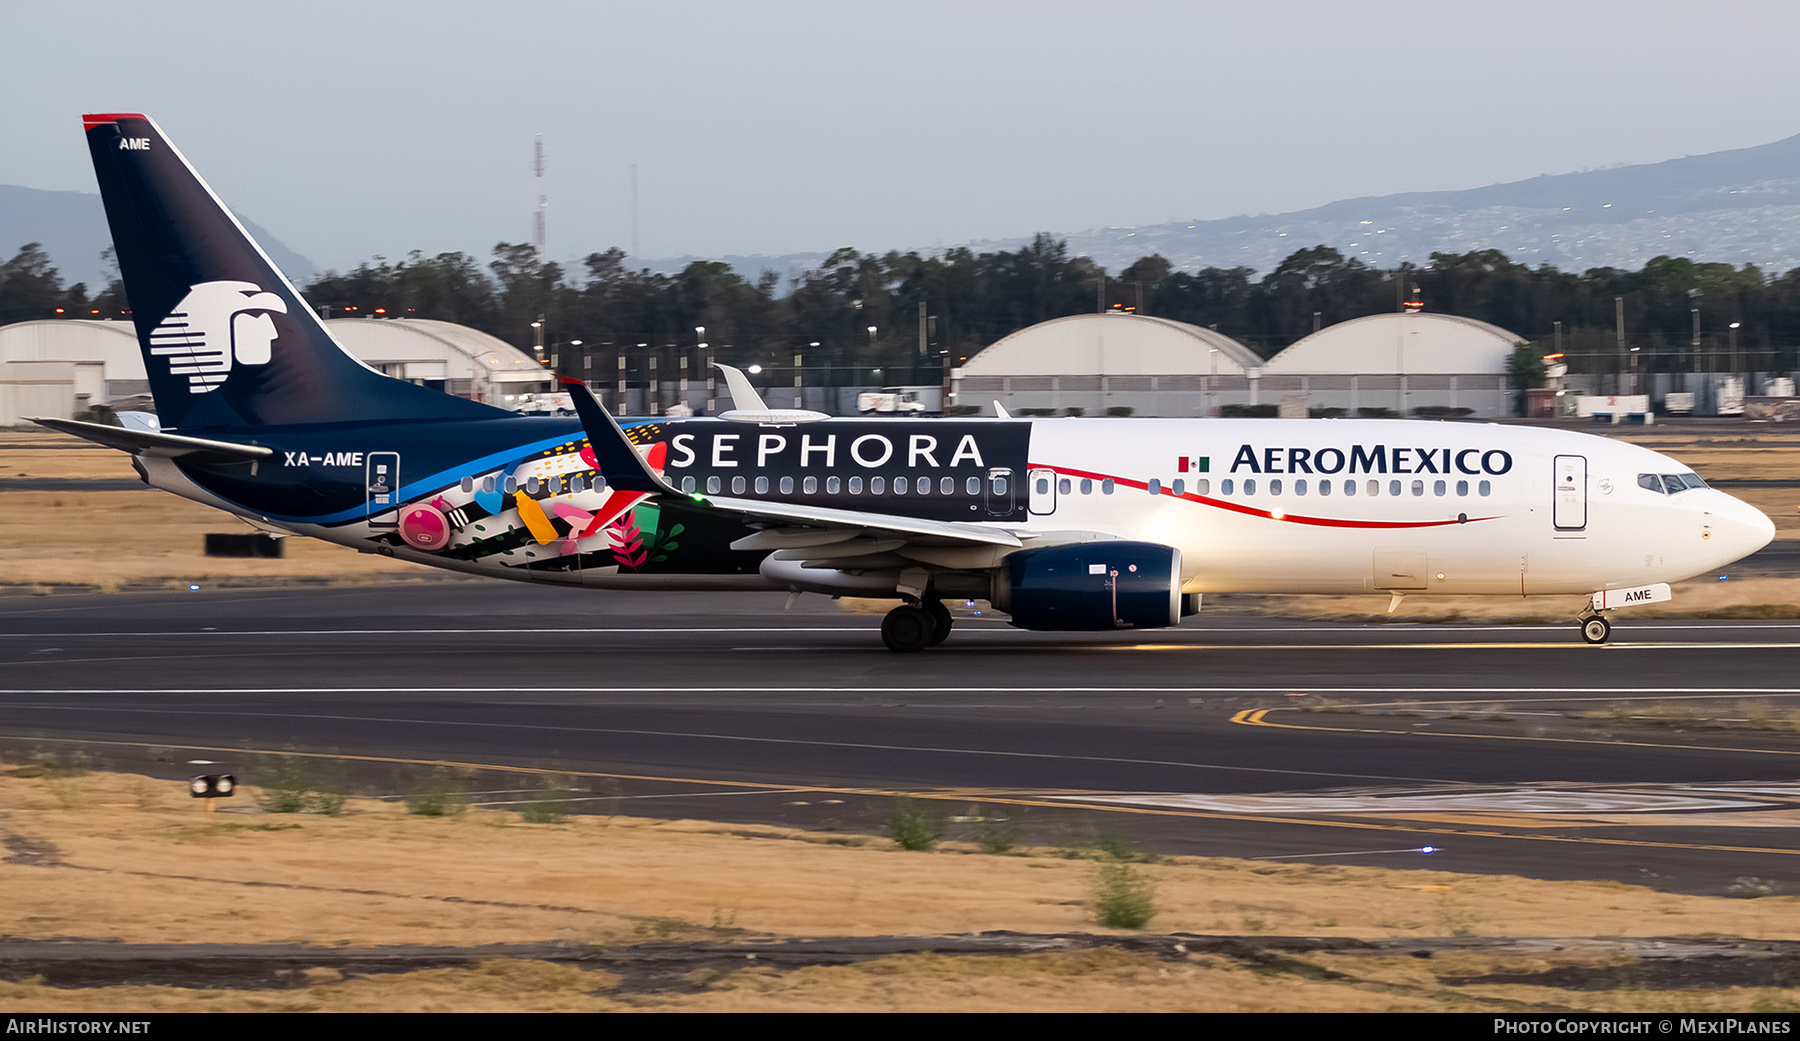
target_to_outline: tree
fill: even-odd
[[[64,305],[62,279],[39,243],[26,243],[13,258],[0,265],[0,324],[58,317],[57,308]]]
[[[1543,386],[1546,376],[1546,368],[1540,349],[1528,342],[1518,342],[1508,358],[1507,367],[1509,380],[1515,392],[1516,413],[1522,416],[1527,414],[1528,389]]]

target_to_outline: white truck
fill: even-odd
[[[938,414],[942,413],[942,388],[934,386],[898,386],[860,393],[857,399],[858,413],[865,415],[901,416],[917,416]]]

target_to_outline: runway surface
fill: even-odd
[[[955,817],[1015,820],[1029,842],[1071,844],[1119,834],[1157,851],[1633,881],[1681,891],[1722,893],[1765,884],[1800,893],[1800,735],[1800,622],[1635,623],[1619,613],[1610,646],[1582,645],[1573,626],[1346,624],[1206,613],[1176,630],[1105,635],[1027,633],[965,611],[948,643],[920,655],[894,656],[878,640],[879,614],[850,614],[822,598],[756,594],[617,594],[479,581],[348,589],[10,597],[0,603],[0,752],[81,746],[114,767],[182,779],[195,758],[219,761],[254,783],[268,753],[288,751],[351,762],[359,789],[397,794],[431,762],[472,767],[485,801],[516,802],[541,770],[567,777],[575,809],[880,831],[897,791]]]

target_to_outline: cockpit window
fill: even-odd
[[[1684,474],[1638,474],[1638,482],[1641,487],[1664,494],[1675,494],[1691,488],[1706,488],[1705,484],[1695,473]]]

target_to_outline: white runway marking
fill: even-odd
[[[866,634],[879,628],[879,622],[872,617],[865,625],[764,626],[525,627],[300,629],[124,631],[73,631],[0,633],[0,639],[158,638],[443,635],[575,635],[675,633],[843,633]],[[1574,624],[1461,626],[1406,623],[1377,623],[1355,626],[1196,627],[1161,630],[1118,631],[1115,635],[1164,633],[1168,635],[1216,638],[1237,634],[1299,634],[1356,633],[1369,635],[1441,633],[1448,637],[1466,633],[1568,632]],[[1755,623],[1615,624],[1615,633],[1649,633],[1663,631],[1753,631],[1800,628],[1800,623],[1759,622]],[[957,618],[957,632],[1020,632],[1000,618]],[[1794,646],[1789,644],[1759,644],[1755,646]]]
[[[1800,695],[1800,687],[1642,686],[1573,687],[1523,686],[1236,685],[1204,686],[914,685],[774,685],[504,686],[393,686],[185,687],[163,688],[135,687],[0,688],[0,697],[31,695],[139,695],[464,694],[687,694],[691,693],[796,694],[933,694],[937,693],[1265,695],[1326,694],[1436,695],[1457,694],[1492,696],[1551,695],[1569,698],[1595,695],[1622,698],[1634,696],[1681,697],[1764,695]]]

